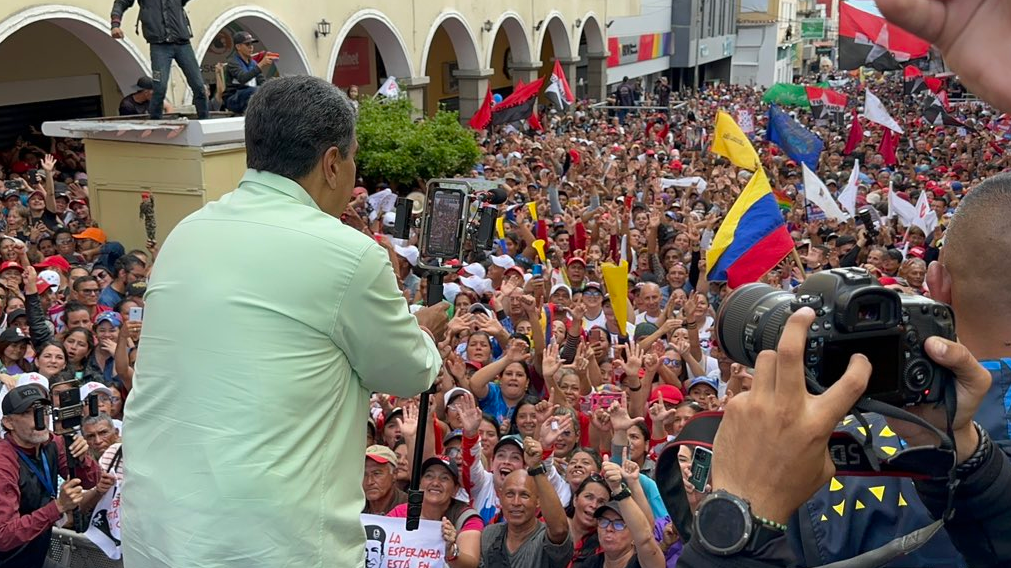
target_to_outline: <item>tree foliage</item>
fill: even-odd
[[[418,178],[425,180],[437,177],[451,177],[468,173],[479,160],[481,153],[472,133],[460,124],[457,112],[438,111],[434,117],[416,121],[412,116],[413,106],[408,98],[382,101],[367,98],[360,101],[357,134],[359,148],[356,160],[359,174],[368,180],[413,185]]]

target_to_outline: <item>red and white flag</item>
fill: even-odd
[[[554,68],[550,77],[550,81],[545,91],[545,95],[556,107],[560,111],[565,111],[569,106],[575,102],[575,98],[570,88],[565,75],[562,69],[560,62],[556,60]]]

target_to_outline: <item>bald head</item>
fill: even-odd
[[[987,179],[969,192],[952,217],[941,253],[941,261],[950,278],[950,301],[955,307],[958,318],[984,315],[972,313],[984,308],[987,315],[995,313],[1005,313],[1011,306],[1011,272],[1006,269],[1007,258],[1011,258],[1011,233],[1007,229],[1007,212],[1011,210],[1011,174],[1002,174]]]
[[[661,302],[662,296],[660,287],[656,283],[650,282],[643,284],[640,293],[640,297],[642,304],[642,308],[652,317],[658,317],[661,310]]]

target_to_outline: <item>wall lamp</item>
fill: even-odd
[[[323,19],[316,24],[316,30],[314,34],[316,38],[328,36],[331,32],[331,23]]]

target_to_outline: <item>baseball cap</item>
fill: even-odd
[[[602,293],[604,292],[602,285],[596,282],[588,282],[582,288],[581,292],[585,292],[585,291],[590,289],[594,289]]]
[[[680,389],[668,384],[664,384],[654,388],[649,397],[648,402],[650,405],[658,401],[662,394],[665,404],[677,404],[683,401],[684,397]]]
[[[504,269],[508,269],[515,266],[515,262],[510,256],[506,255],[500,255],[496,256],[491,256],[491,260],[494,265]]]
[[[19,198],[19,191],[15,189],[8,189],[3,192],[2,196],[2,200],[6,201],[7,200],[13,198]]]
[[[110,322],[117,328],[122,326],[122,318],[120,314],[114,311],[107,311],[102,313],[95,319],[94,325],[96,329],[102,322]]]
[[[606,511],[610,510],[621,515],[620,506],[619,501],[611,500],[599,506],[594,512],[594,518],[599,519]]]
[[[44,294],[49,291],[52,287],[49,282],[44,279],[40,277],[36,280],[37,293],[40,295]]]
[[[90,227],[79,233],[72,236],[77,239],[90,239],[104,245],[107,241],[106,233],[101,229],[96,227]]]
[[[523,439],[517,434],[510,434],[512,435],[503,436],[495,446],[493,454],[499,452],[497,451],[507,444],[511,444],[517,447],[522,453],[524,450]]]
[[[514,272],[523,278],[525,275],[525,271],[514,263],[513,266],[507,267],[503,275],[503,279],[508,272]]]
[[[391,410],[389,414],[385,416],[384,427],[392,422],[393,419],[399,415],[402,419],[403,413],[403,407],[396,407]]]
[[[149,90],[153,90],[154,86],[153,79],[147,76],[141,76],[137,81],[133,88],[134,91]]]
[[[636,340],[653,335],[659,329],[656,324],[648,322],[642,322],[644,323],[637,324],[634,329],[633,338]]]
[[[27,317],[26,310],[22,309],[17,309],[12,311],[7,314],[7,324],[11,325],[13,321],[20,317]]]
[[[587,263],[586,262],[583,258],[574,256],[567,261],[567,266],[569,266],[575,263],[579,263],[583,265],[585,267]]]
[[[412,266],[416,266],[420,256],[420,252],[416,246],[403,247],[395,245],[394,249],[397,255],[406,260]]]
[[[469,392],[467,389],[460,387],[455,387],[447,391],[444,395],[444,403],[447,407],[455,397],[456,398]]]
[[[447,469],[453,477],[458,486],[460,483],[460,474],[457,465],[448,457],[444,455],[438,455],[429,458],[422,463],[422,472],[427,471],[430,467],[437,466],[441,466]]]
[[[35,190],[30,193],[28,198],[31,199],[37,196],[41,197],[44,199],[46,195],[43,191],[37,190]]]
[[[65,273],[69,273],[71,269],[69,262],[62,255],[54,255],[44,258],[46,259],[33,266],[38,270],[53,269],[57,269]],[[50,282],[51,285],[58,286],[58,280],[57,283]]]
[[[4,415],[19,414],[29,410],[35,403],[40,402],[51,405],[47,391],[38,385],[32,384],[18,386],[13,389],[4,397],[0,406]]]
[[[572,290],[568,285],[559,283],[554,285],[551,289],[549,295],[550,296],[554,295],[558,290],[565,290],[570,297],[572,294]]]
[[[443,442],[443,446],[448,445],[452,441],[458,439],[462,439],[463,435],[463,429],[455,429],[450,432],[444,437]]]
[[[15,387],[26,385],[33,385],[40,386],[48,392],[49,388],[49,381],[45,376],[35,372],[31,372],[29,373],[22,373],[15,376],[16,380]]]
[[[909,249],[909,257],[913,257],[921,259],[925,259],[926,251],[924,247],[916,246]]]
[[[232,35],[233,45],[258,43],[258,40],[253,37],[249,32],[243,31],[239,31]]]
[[[80,394],[82,401],[87,400],[87,398],[93,394],[103,393],[110,396],[114,395],[109,387],[97,381],[91,381],[86,383],[80,387]]]
[[[462,268],[460,272],[466,272],[467,274],[475,276],[479,278],[484,279],[486,275],[485,267],[479,263],[470,263]]]
[[[76,206],[81,205],[87,206],[88,202],[86,200],[82,199],[74,199],[69,202],[68,206],[72,211]]]
[[[704,384],[712,388],[717,394],[719,391],[719,384],[718,371],[717,371],[709,375],[700,376],[693,379],[689,380],[686,386],[686,391],[691,389],[694,386],[700,384]]]
[[[385,445],[376,444],[366,448],[366,458],[382,464],[390,463],[395,465],[398,463],[399,459],[395,452]]]
[[[10,326],[0,334],[0,342],[7,343],[9,344],[29,341],[30,337],[26,336],[19,327]]]
[[[15,261],[7,261],[0,264],[0,273],[11,269],[15,269],[19,271],[24,271],[23,267]]]
[[[853,236],[849,235],[841,235],[836,240],[836,246],[839,247],[854,243],[857,241]]]

